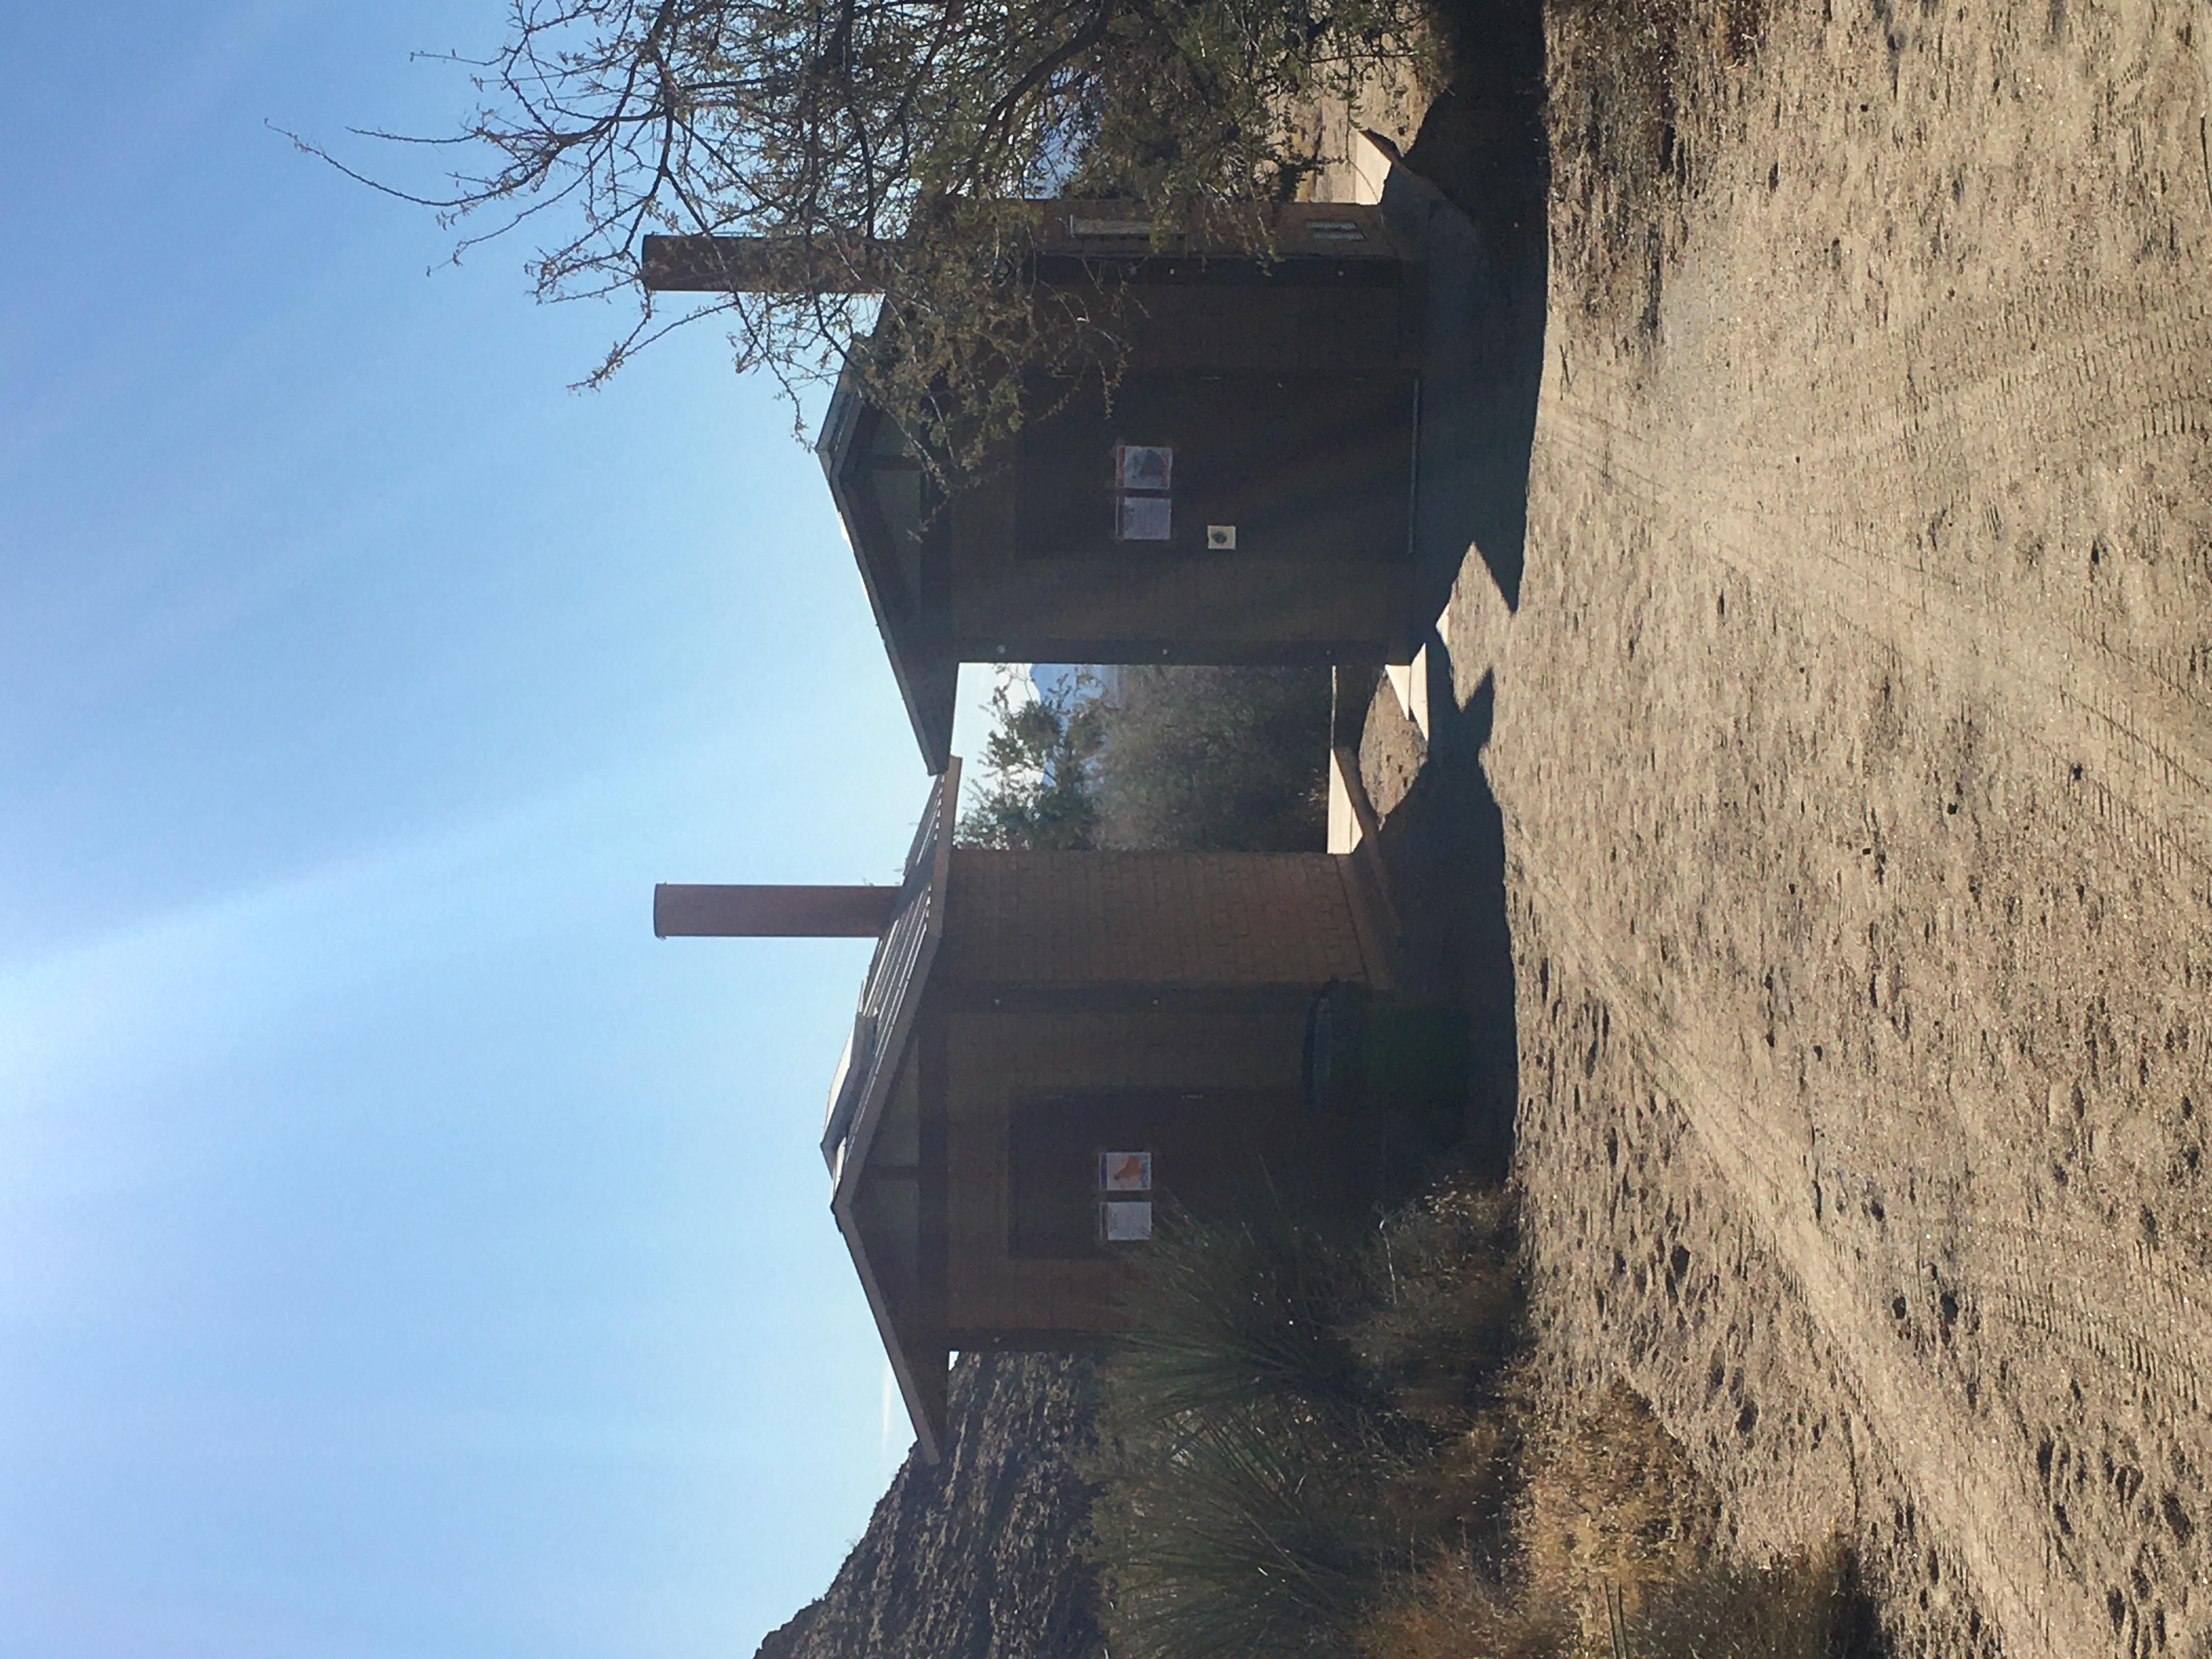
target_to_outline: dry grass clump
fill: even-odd
[[[1463,1659],[1474,1653],[1504,1659],[1610,1659],[1622,1650],[1641,1659],[1838,1659],[1863,1649],[1844,1550],[1835,1544],[1763,1565],[1729,1563],[1722,1553],[1717,1497],[1638,1398],[1618,1384],[1525,1428],[1509,1550],[1489,1563],[1440,1552],[1419,1571],[1403,1576],[1362,1632],[1363,1659]]]
[[[1368,1248],[1366,1304],[1346,1322],[1345,1334],[1351,1352],[1362,1369],[1389,1393],[1397,1411],[1443,1434],[1463,1433],[1498,1400],[1501,1378],[1522,1336],[1514,1207],[1504,1190],[1456,1179],[1447,1182],[1381,1222]]]
[[[1760,1567],[1724,1559],[1717,1496],[1636,1395],[1616,1385],[1565,1409],[1540,1407],[1517,1355],[1524,1334],[1512,1205],[1504,1192],[1455,1181],[1351,1237],[1315,1230],[1273,1201],[1236,1220],[1167,1217],[1131,1297],[1139,1325],[1102,1373],[1092,1528],[1112,1653],[1129,1659],[1840,1659],[1848,1653],[1845,1557],[1835,1548]]]
[[[1404,1576],[1374,1612],[1360,1635],[1358,1650],[1364,1659],[1555,1659],[1571,1651],[1572,1626],[1557,1607],[1540,1604],[1478,1567],[1463,1553],[1438,1551],[1420,1571]]]
[[[1617,1382],[1543,1425],[1533,1434],[1521,1538],[1528,1592],[1540,1601],[1579,1611],[1579,1626],[1609,1644],[1601,1586],[1616,1585],[1632,1617],[1649,1604],[1656,1588],[1695,1577],[1717,1557],[1718,1510],[1717,1498],[1639,1399]]]

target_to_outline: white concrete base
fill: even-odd
[[[1386,665],[1384,672],[1401,709],[1426,741],[1431,734],[1429,697],[1429,647],[1425,644],[1408,665]]]
[[[1347,146],[1349,200],[1354,204],[1379,204],[1393,164],[1391,157],[1363,130],[1354,128],[1350,136]]]
[[[1360,779],[1357,750],[1338,745],[1329,751],[1329,852],[1340,857],[1339,869],[1346,881],[1370,981],[1377,989],[1393,989],[1404,980],[1401,942],[1401,925],[1382,855],[1378,823]]]
[[[1351,854],[1360,843],[1365,834],[1361,815],[1355,808],[1355,791],[1361,790],[1356,776],[1347,778],[1346,765],[1357,769],[1357,752],[1342,748],[1331,749],[1328,771],[1328,852],[1340,855]]]

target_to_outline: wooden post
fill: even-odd
[[[894,886],[836,885],[736,885],[660,884],[654,889],[653,921],[655,937],[877,937],[888,926],[896,913],[901,890]]]
[[[848,241],[817,240],[810,244],[795,238],[648,234],[643,238],[641,278],[651,291],[859,294],[881,291],[884,244],[860,237]]]

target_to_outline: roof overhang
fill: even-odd
[[[921,1328],[915,1310],[896,1304],[874,1261],[859,1208],[869,1154],[901,1070],[908,1060],[916,1018],[941,937],[952,833],[957,807],[960,763],[951,756],[934,781],[908,854],[899,904],[879,940],[862,988],[859,1009],[831,1089],[822,1146],[832,1179],[831,1211],[848,1248],[926,1461],[936,1461],[946,1432],[945,1347],[942,1332]]]
[[[849,361],[833,393],[816,449],[848,541],[851,546],[892,672],[928,770],[941,774],[949,762],[957,690],[958,660],[941,618],[933,618],[903,574],[893,536],[874,495],[868,459],[874,453],[882,412],[868,404]]]

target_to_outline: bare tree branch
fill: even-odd
[[[526,264],[542,301],[635,295],[637,315],[580,386],[598,386],[639,350],[693,321],[723,319],[738,369],[766,368],[793,398],[851,368],[948,479],[972,467],[1021,418],[1009,366],[1045,363],[1112,381],[1125,330],[1105,289],[1083,316],[1040,311],[1024,282],[1035,212],[1024,199],[1062,193],[1139,200],[1162,228],[1188,211],[1252,208],[1286,191],[1305,165],[1289,115],[1297,104],[1409,58],[1418,0],[509,0],[504,44],[487,58],[422,54],[471,70],[480,104],[453,133],[428,136],[356,129],[351,135],[394,155],[472,156],[434,185],[399,182],[295,132],[283,134],[301,150],[384,194],[430,210],[458,230],[453,257],[526,227],[559,227]],[[865,241],[896,249],[881,270],[882,301],[834,291],[734,295],[666,315],[637,283],[641,238],[659,232],[782,237],[803,250],[801,266],[852,282],[852,249]]]

